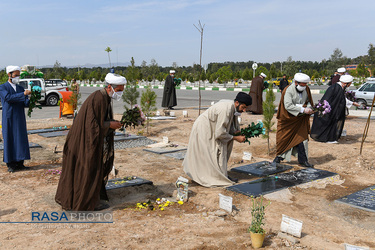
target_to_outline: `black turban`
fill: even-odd
[[[239,92],[236,97],[235,100],[236,101],[237,101],[241,103],[246,104],[246,106],[248,106],[252,104],[252,99],[250,95],[243,92]]]

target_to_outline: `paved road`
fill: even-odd
[[[198,90],[177,90],[177,102],[178,104],[177,109],[198,107]],[[210,106],[212,102],[216,102],[222,99],[229,99],[233,100],[238,92],[232,91],[201,91],[201,106]],[[33,113],[31,118],[27,117],[27,120],[36,119],[59,118],[59,106],[43,106],[42,110],[34,109]],[[101,89],[98,87],[81,87],[81,97],[80,102],[83,103],[89,95],[95,91]],[[120,101],[113,101],[114,109],[114,113],[121,114],[124,110],[124,102]],[[161,89],[153,89],[157,95],[157,109],[162,109],[161,105],[163,90]],[[322,94],[316,94],[312,96],[314,100],[319,100],[322,96]],[[276,93],[276,99],[275,104],[278,104],[280,99],[281,93]],[[145,89],[139,89],[141,94]],[[140,97],[137,102],[140,103]],[[263,97],[265,100],[265,92]],[[27,109],[24,110],[27,112]],[[0,113],[1,116],[1,110]]]

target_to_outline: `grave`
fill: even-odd
[[[57,127],[44,129],[28,130],[27,133],[30,134],[37,134],[50,132],[61,131],[68,130],[70,129],[66,126],[62,127]]]
[[[336,202],[342,203],[361,209],[372,212],[375,212],[375,185],[367,188],[354,193],[336,200]]]
[[[183,160],[185,157],[187,151],[185,150],[180,151],[171,153],[164,154],[165,156],[174,158],[179,160]]]
[[[38,144],[31,142],[29,142],[29,148],[41,148],[43,147]],[[4,150],[4,146],[3,143],[0,143],[0,150]]]
[[[250,175],[259,176],[259,177],[271,175],[278,173],[283,172],[292,168],[294,168],[291,166],[278,163],[273,163],[266,161],[261,161],[263,162],[259,162],[246,165],[237,167],[231,169],[231,171],[248,174]]]
[[[280,174],[276,176],[271,176],[256,180],[228,187],[226,189],[231,191],[240,193],[248,196],[252,196],[256,197],[291,187],[316,180],[325,178],[330,177],[336,175],[336,173],[331,172],[323,170],[308,168],[309,169],[304,169],[287,173]]]
[[[152,117],[147,117],[148,119],[153,120],[172,120],[176,119],[176,117],[168,116],[156,116]]]
[[[207,107],[201,107],[200,110],[207,110],[209,108]],[[199,108],[193,108],[193,110],[199,110]]]
[[[48,138],[62,136],[66,136],[68,134],[69,130],[64,130],[62,131],[47,132],[39,133],[38,135]]]
[[[128,187],[133,186],[137,186],[141,185],[148,184],[152,185],[153,183],[152,181],[146,180],[142,178],[134,176],[129,177],[119,178],[109,180],[106,186],[106,190],[110,190],[115,189]]]
[[[188,148],[186,147],[178,146],[176,147],[159,147],[143,149],[145,151],[158,154],[164,154],[176,152],[180,151],[185,150]]]
[[[116,133],[114,137],[114,141],[116,142],[117,141],[132,140],[136,139],[145,138],[144,136],[132,135],[130,134]]]

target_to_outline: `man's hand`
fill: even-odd
[[[314,111],[310,108],[305,108],[304,111],[305,114],[312,114],[313,112]]]
[[[114,130],[118,129],[122,127],[121,123],[118,121],[110,121],[110,128]]]
[[[359,103],[355,102],[353,102],[353,105],[357,107],[360,107],[361,105]]]
[[[26,96],[31,94],[31,91],[27,89],[27,90],[24,91],[24,95]]]
[[[233,139],[241,143],[245,141],[246,139],[246,137],[242,135],[238,135],[240,136],[233,136]]]

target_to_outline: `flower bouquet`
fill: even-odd
[[[41,91],[42,91],[41,87],[37,86],[32,86],[33,84],[33,82],[30,82],[31,90],[30,100],[28,112],[28,116],[31,117],[31,114],[34,108],[36,107],[40,109],[43,107],[39,104],[36,103],[41,99]]]
[[[174,82],[176,86],[179,86],[181,83],[182,79],[180,78],[176,79],[178,78],[174,78]]]
[[[349,100],[353,102],[357,102],[357,100],[355,96],[355,92],[351,91],[345,91],[345,97]]]
[[[133,128],[140,125],[144,126],[144,121],[145,123],[146,118],[141,109],[138,105],[135,105],[134,108],[130,109],[128,109],[124,112],[120,122],[121,122],[122,126],[123,127],[119,130],[123,131],[125,126],[126,129],[129,126],[133,126]]]
[[[320,118],[321,117],[331,112],[331,108],[329,103],[325,100],[321,101],[321,100],[316,104],[312,107],[312,108],[315,114],[316,112]]]
[[[263,122],[260,121],[256,124],[253,122],[246,127],[241,129],[241,131],[234,135],[241,135],[245,136],[246,140],[244,141],[247,142],[250,144],[249,138],[255,137],[259,137],[259,135],[264,134],[265,134],[266,131],[263,125]]]

